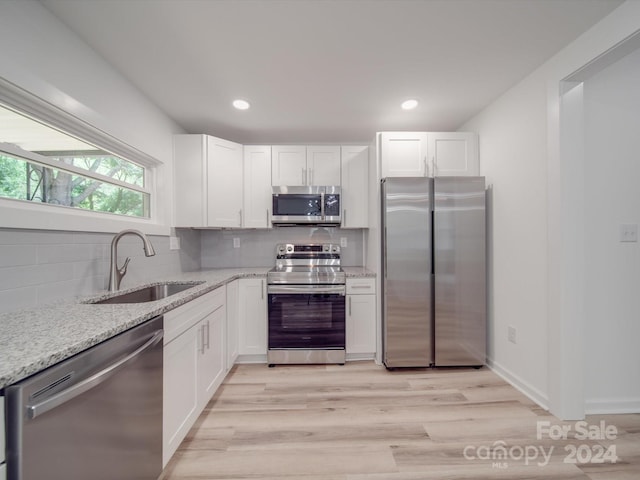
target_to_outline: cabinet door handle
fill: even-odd
[[[311,168],[308,169],[309,175],[309,179],[308,183],[309,185],[313,185],[313,169]]]
[[[427,160],[426,155],[423,160],[424,165],[425,177],[428,177],[429,175]]]
[[[239,226],[242,226],[242,209],[240,209],[239,212]]]
[[[269,224],[269,209],[266,209],[266,225],[268,228]]]
[[[351,318],[352,315],[352,297],[349,297],[349,313],[348,313]]]
[[[261,299],[264,300],[264,280],[261,280]]]
[[[200,348],[201,354],[204,354],[205,352],[204,330],[204,325],[202,325],[197,329],[199,330],[200,344]]]
[[[302,168],[302,185],[306,185],[306,169],[304,168]]]
[[[343,219],[342,224],[343,226],[347,226],[347,211],[345,208],[343,211]]]
[[[206,348],[209,349],[210,347],[210,324],[209,320],[207,320],[206,325],[206,337],[205,335],[206,341]],[[204,328],[203,326],[203,330],[204,332]]]

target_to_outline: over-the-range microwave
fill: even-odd
[[[339,226],[341,222],[341,187],[337,186],[274,186],[272,194],[272,223],[276,225],[316,225]]]

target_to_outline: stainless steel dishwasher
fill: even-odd
[[[163,318],[160,316],[122,333],[6,389],[8,434],[7,477],[12,480],[156,480],[162,470],[162,357]]]

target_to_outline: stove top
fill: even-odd
[[[267,273],[267,284],[343,284],[347,281],[346,276],[340,265],[340,246],[333,244],[279,244],[276,248],[276,266]]]

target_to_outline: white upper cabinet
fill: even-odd
[[[243,145],[221,139],[204,135],[175,135],[174,143],[175,227],[224,227],[229,228],[240,227],[242,223]]]
[[[429,176],[431,173],[428,168],[427,135],[425,132],[382,132],[380,136],[381,159],[382,163],[381,174],[381,178],[392,177],[418,177]]]
[[[307,146],[307,185],[318,185],[337,186],[341,185],[341,148],[338,146]]]
[[[428,146],[427,151],[431,157],[431,161],[433,176],[475,176],[480,175],[478,149],[478,139],[476,134],[472,132],[434,132],[428,134]]]
[[[243,227],[248,228],[267,228],[271,227],[270,216],[272,196],[271,181],[271,146],[244,146],[244,194]]]
[[[279,186],[337,185],[341,185],[340,158],[340,146],[302,146],[298,145],[284,146],[272,146],[272,186]]]
[[[207,214],[208,222],[207,227],[225,227],[229,228],[242,226],[242,208],[243,196],[241,187],[243,183],[243,147],[239,144],[214,137],[208,137],[207,168],[208,189]]]
[[[279,146],[272,146],[272,186],[295,186],[306,185],[306,147],[298,145],[290,146]]]
[[[368,216],[369,196],[368,192],[369,174],[369,150],[367,146],[343,146],[341,150],[342,205],[343,210],[342,215],[342,222],[341,226],[344,228],[368,228]]]
[[[207,197],[206,155],[207,147],[207,137],[203,135],[175,135],[174,140],[174,226],[179,227],[207,227],[207,211],[206,207]]]
[[[453,176],[470,176],[479,175],[478,140],[476,134],[471,132],[382,132],[379,138],[379,144],[381,160],[381,177]]]

